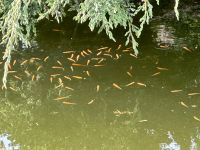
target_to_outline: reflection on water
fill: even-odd
[[[12,60],[10,68],[8,90],[2,89],[0,95],[1,99],[0,112],[0,134],[7,133],[11,134],[16,139],[16,143],[20,143],[21,148],[27,150],[60,150],[65,149],[78,150],[87,149],[91,150],[100,149],[106,149],[122,150],[126,149],[143,150],[154,150],[160,148],[182,150],[186,149],[196,150],[200,140],[197,128],[200,122],[199,105],[199,83],[200,79],[199,70],[199,53],[194,51],[183,53],[165,53],[159,50],[154,49],[155,45],[146,45],[142,48],[141,55],[137,58],[133,55],[133,51],[129,48],[124,46],[119,43],[111,43],[105,40],[103,36],[98,36],[88,35],[85,28],[86,35],[82,32],[75,37],[70,41],[68,33],[64,34],[59,32],[45,32],[45,35],[39,37],[38,48],[27,50],[22,53],[18,52],[13,53]],[[168,131],[168,140],[165,138]],[[144,38],[144,42],[150,40]],[[166,27],[166,29],[176,29]],[[2,69],[4,64],[0,64]],[[151,50],[151,54],[147,53]]]
[[[171,142],[169,144],[165,143],[161,143],[160,145],[160,149],[163,150],[180,150],[181,149],[179,144],[175,141],[171,133],[169,131],[168,134],[168,138]]]
[[[0,149],[7,150],[20,150],[20,146],[18,144],[14,144],[14,141],[11,141],[8,134],[3,134],[1,135],[0,136]]]

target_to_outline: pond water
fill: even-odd
[[[154,21],[140,39],[140,55],[136,58],[130,47],[123,46],[124,39],[122,32],[116,31],[117,43],[110,41],[104,34],[98,35],[91,33],[85,25],[78,25],[69,19],[58,25],[54,22],[42,23],[39,28],[38,37],[33,48],[14,52],[12,58],[8,80],[8,90],[2,89],[0,95],[1,99],[0,112],[0,134],[7,133],[11,135],[10,140],[15,140],[15,143],[19,144],[21,149],[28,150],[93,150],[97,149],[114,150],[154,150],[158,149],[165,150],[197,150],[200,145],[200,113],[199,109],[200,101],[200,74],[199,61],[200,55],[199,40],[193,41],[188,41],[188,31],[195,33],[198,37],[199,28],[189,27],[180,23],[175,25],[170,22]],[[1,65],[1,73],[3,69],[3,62]],[[188,30],[180,30],[181,27]]]

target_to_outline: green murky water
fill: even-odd
[[[200,125],[200,110],[199,112],[200,99],[199,48],[198,42],[191,45],[191,41],[187,41],[183,39],[187,33],[181,31],[175,32],[176,26],[163,24],[151,28],[159,30],[150,32],[157,36],[152,39],[150,33],[144,34],[141,40],[140,55],[136,59],[131,49],[120,44],[124,42],[120,35],[118,35],[118,43],[114,43],[106,38],[104,35],[98,35],[90,33],[88,29],[82,26],[78,26],[64,23],[60,26],[50,23],[48,28],[43,27],[39,30],[37,42],[34,48],[13,53],[12,61],[9,76],[8,91],[1,90],[0,121],[0,133],[9,133],[24,150],[90,150],[100,149],[111,150],[152,150],[161,149],[162,145],[167,145],[174,141],[178,146],[173,148],[177,150],[179,145],[182,150],[196,150],[195,146],[199,147],[200,139],[199,127]],[[1,64],[1,71],[3,68],[3,64]],[[188,51],[192,48],[192,52]]]

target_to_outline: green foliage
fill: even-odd
[[[81,2],[77,0],[14,0],[0,0],[0,12],[1,16],[0,23],[0,29],[2,33],[2,39],[1,44],[5,46],[5,52],[3,58],[5,60],[3,82],[4,87],[6,88],[7,77],[8,71],[8,66],[10,62],[11,58],[11,52],[17,48],[19,43],[23,44],[26,48],[27,47],[31,46],[30,41],[32,37],[36,36],[36,23],[41,20],[45,18],[54,17],[59,24],[61,22],[63,17],[66,13],[66,7],[70,9],[68,11],[75,10],[78,14],[73,18],[80,23],[84,22],[89,21],[89,26],[92,32],[97,27],[99,32],[105,31],[109,38],[115,41],[115,39],[112,33],[112,29],[122,26],[126,31],[125,36],[127,39],[125,44],[127,45],[131,43],[136,56],[138,53],[137,49],[138,45],[135,38],[139,38],[145,24],[149,24],[150,19],[153,17],[152,9],[153,7],[149,1],[150,0],[143,0],[139,3],[134,1],[126,0],[85,0]],[[179,0],[175,0],[175,6],[174,8],[177,19],[180,16],[177,9],[178,7]],[[156,0],[157,4],[159,4],[159,0]],[[135,20],[135,18],[140,18],[139,20]]]

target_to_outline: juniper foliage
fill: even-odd
[[[56,19],[59,24],[67,12],[66,10],[71,11],[76,11],[77,15],[73,19],[80,23],[89,21],[89,26],[92,32],[97,27],[99,32],[105,31],[109,38],[115,41],[114,34],[113,36],[112,30],[117,27],[122,26],[126,31],[125,36],[127,39],[125,44],[127,45],[131,43],[136,56],[138,53],[137,49],[138,45],[135,38],[139,38],[143,29],[145,24],[149,24],[150,19],[154,16],[152,11],[153,7],[149,0],[141,0],[141,2],[137,2],[130,0],[0,0],[0,29],[2,33],[1,43],[5,48],[5,52],[3,58],[5,61],[4,67],[3,86],[6,88],[8,69],[11,58],[11,52],[16,49],[21,42],[26,48],[31,46],[30,42],[33,37],[36,36],[36,23],[45,18],[49,19],[50,16]],[[179,18],[178,7],[179,0],[175,0],[175,6],[174,8],[177,19]],[[136,16],[141,18],[137,21],[135,21]],[[159,6],[159,0],[155,0],[157,3]]]

